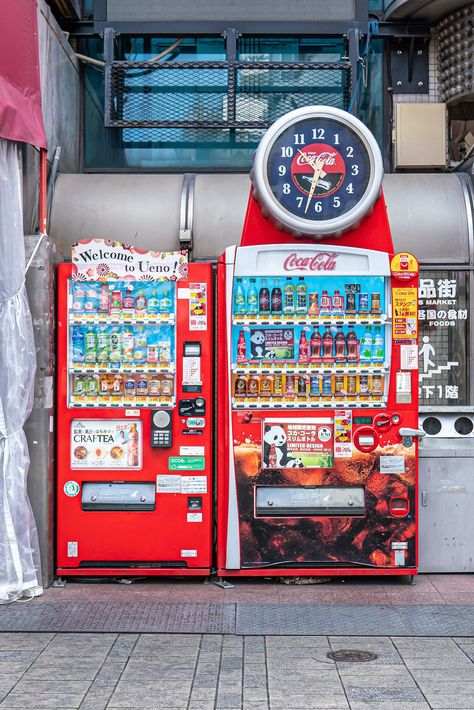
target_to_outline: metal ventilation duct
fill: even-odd
[[[454,106],[465,101],[473,101],[474,94],[474,4],[471,4],[445,17],[436,27],[435,34],[438,44],[439,70],[439,86],[440,98],[449,105]]]

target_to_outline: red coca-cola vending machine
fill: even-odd
[[[211,265],[188,263],[186,252],[151,252],[99,239],[82,241],[73,247],[73,263],[59,265],[58,295],[57,480],[57,575],[62,576],[85,575],[204,575],[210,572],[212,556],[212,360],[207,355],[213,347]]]
[[[417,565],[417,466],[418,426],[417,393],[417,263],[412,254],[394,254],[383,199],[380,195],[381,159],[374,139],[364,125],[343,111],[311,106],[284,116],[267,132],[257,152],[253,170],[254,190],[250,199],[241,246],[228,248],[218,264],[218,423],[221,434],[218,441],[218,575],[305,575],[416,574]]]

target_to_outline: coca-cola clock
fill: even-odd
[[[324,106],[308,106],[285,114],[270,127],[262,139],[255,154],[252,176],[255,197],[260,204],[265,215],[273,219],[277,225],[298,235],[310,235],[316,238],[331,235],[338,235],[357,226],[361,219],[369,213],[380,193],[383,173],[382,157],[376,141],[369,129],[359,120],[343,110]]]

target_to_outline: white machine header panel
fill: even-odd
[[[389,255],[383,252],[356,249],[356,248],[321,245],[277,245],[242,247],[229,247],[226,251],[226,263],[231,263],[235,260],[234,276],[247,276],[255,273],[261,276],[307,276],[311,275],[329,276],[333,275],[344,276],[372,275],[385,276],[390,276],[390,264]]]

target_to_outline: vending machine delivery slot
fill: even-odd
[[[116,481],[110,482],[97,482],[83,481],[81,498],[83,511],[155,511],[155,487],[153,483]]]

